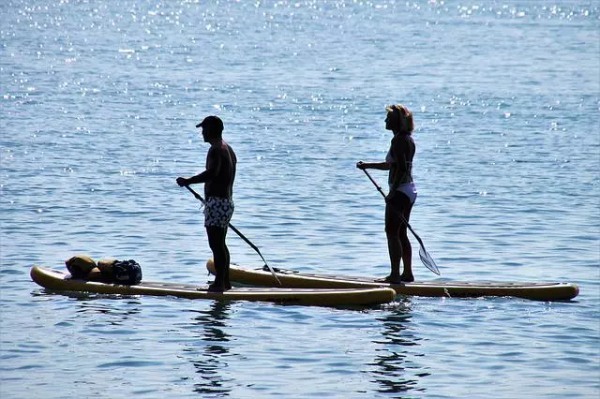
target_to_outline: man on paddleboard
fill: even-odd
[[[409,282],[415,281],[412,270],[412,248],[407,233],[407,225],[409,221],[412,208],[417,196],[417,192],[412,175],[412,164],[415,151],[415,144],[411,135],[414,129],[413,117],[411,112],[403,105],[399,104],[386,107],[387,115],[385,122],[385,128],[393,132],[394,136],[391,141],[385,162],[372,163],[358,162],[356,167],[363,170],[369,168],[389,171],[388,181],[389,185],[389,192],[386,198],[385,227],[391,264],[391,273],[383,281],[392,283]],[[401,259],[403,264],[403,271],[400,275],[400,263]]]
[[[203,141],[211,144],[206,159],[206,170],[199,174],[189,178],[179,177],[175,180],[180,187],[200,183],[204,183],[205,202],[204,207],[205,224],[209,245],[212,251],[216,273],[215,281],[208,287],[210,291],[222,292],[231,288],[229,276],[230,255],[226,242],[226,237],[229,224],[234,211],[234,205],[232,197],[236,170],[237,159],[232,147],[223,140],[222,133],[224,128],[222,120],[216,116],[207,116],[203,121],[195,126],[202,129]]]

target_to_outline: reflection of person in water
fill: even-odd
[[[383,323],[383,339],[375,341],[381,346],[376,350],[377,354],[373,364],[377,368],[371,371],[374,376],[374,382],[380,385],[379,392],[405,394],[410,391],[418,391],[418,378],[426,376],[427,372],[413,365],[414,358],[419,357],[423,354],[415,353],[414,349],[418,346],[421,339],[414,336],[409,328],[411,319],[410,301],[401,307],[388,312],[385,317],[377,319]]]
[[[228,397],[231,390],[231,381],[225,378],[220,371],[228,368],[224,358],[229,355],[229,349],[225,343],[230,341],[230,336],[226,332],[227,324],[226,322],[229,316],[230,304],[220,301],[214,301],[209,309],[200,312],[200,315],[194,319],[194,323],[203,327],[204,333],[200,340],[205,343],[199,357],[193,359],[193,363],[202,380],[194,384],[194,391],[203,395],[216,395],[220,397]]]

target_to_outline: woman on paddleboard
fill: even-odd
[[[387,115],[385,122],[385,128],[393,132],[394,136],[391,141],[389,150],[384,162],[370,163],[359,161],[356,168],[363,169],[389,170],[388,180],[389,192],[386,198],[385,221],[385,230],[387,238],[389,255],[391,264],[391,273],[383,281],[392,283],[409,282],[415,281],[412,270],[412,248],[407,233],[407,225],[409,221],[412,208],[417,196],[417,192],[412,175],[412,165],[416,147],[411,135],[414,129],[413,117],[411,112],[403,105],[399,104],[386,107]],[[400,264],[401,260],[403,264],[403,271],[400,275]]]
[[[231,146],[222,139],[223,123],[217,116],[208,116],[195,127],[202,128],[203,140],[211,145],[206,158],[206,170],[199,174],[189,178],[179,177],[175,180],[179,186],[186,186],[199,183],[205,183],[204,190],[206,200],[204,204],[205,226],[210,247],[212,251],[216,273],[215,280],[209,287],[209,291],[221,292],[231,288],[229,275],[230,261],[230,254],[226,242],[226,237],[229,224],[234,211],[234,204],[232,198],[236,170],[237,158]]]

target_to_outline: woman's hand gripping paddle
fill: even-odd
[[[420,245],[419,255],[422,262],[428,269],[437,275],[440,275],[440,272],[434,260],[430,254],[426,250],[423,242],[408,222],[403,215],[396,211],[396,212],[400,217],[417,240]],[[363,171],[375,186],[385,200],[386,196],[382,189],[366,170],[361,168]]]
[[[263,261],[279,285],[282,286],[282,284],[278,278],[274,270],[267,263],[265,259],[258,248],[236,228],[229,222],[229,227],[241,238],[256,251]],[[205,201],[197,192],[187,185],[184,186],[194,195],[194,197],[197,199],[205,205]]]

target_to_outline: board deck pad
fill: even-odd
[[[326,289],[313,289],[255,287],[235,287],[224,292],[214,292],[208,291],[208,286],[167,282],[144,282],[134,285],[127,285],[80,279],[72,279],[69,273],[38,266],[32,266],[30,273],[32,280],[42,287],[52,290],[84,292],[104,294],[170,296],[192,299],[210,299],[233,300],[264,301],[287,304],[322,306],[369,306],[382,304],[394,301],[395,293],[393,289],[380,287],[370,288]]]
[[[394,284],[385,283],[373,278],[302,273],[292,270],[275,269],[277,276],[283,287],[296,288],[343,288],[390,287],[399,295],[434,297],[469,297],[504,296],[545,301],[568,300],[575,298],[579,293],[579,287],[573,283],[551,282],[473,282],[435,281],[417,282]],[[254,269],[244,268],[237,265],[230,265],[230,279],[243,284],[275,287],[279,285],[270,272],[262,269]],[[214,265],[212,259],[208,259],[207,266],[208,271],[214,274]]]

